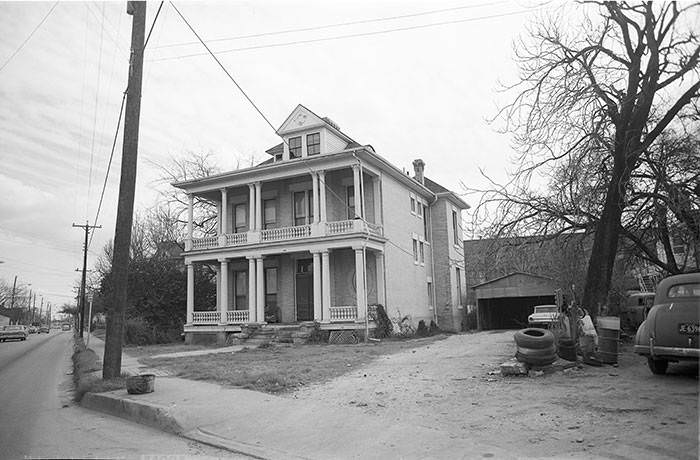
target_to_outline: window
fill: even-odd
[[[242,203],[234,205],[234,233],[243,233],[248,230],[247,221],[247,206],[245,203]]]
[[[425,263],[425,257],[424,246],[424,242],[422,241],[419,242],[420,263],[423,264]]]
[[[422,203],[418,202],[417,205],[417,215],[420,217],[424,216],[423,215],[423,207]]]
[[[429,305],[431,308],[433,305],[433,287],[431,282],[427,282],[428,306]]]
[[[293,197],[294,203],[294,218],[295,226],[305,225],[313,222],[313,195],[311,191],[304,191],[300,192],[295,192]]]
[[[274,158],[274,162],[278,162],[283,160],[283,158],[282,154],[275,154]]]
[[[307,145],[307,155],[312,155],[320,153],[320,133],[314,133],[306,135]]]
[[[462,305],[462,291],[461,274],[461,270],[457,267],[455,268],[456,276],[457,300],[457,305]]]
[[[347,219],[355,219],[355,203],[354,190],[354,186],[348,186],[346,190],[346,200],[348,213],[347,215]]]
[[[277,307],[277,268],[265,268],[265,303],[266,309],[271,309],[273,312]]]
[[[290,158],[300,158],[301,156],[302,144],[301,137],[294,137],[289,139],[289,146]]]
[[[413,244],[413,249],[414,263],[418,263],[418,243],[416,239],[414,239],[412,240]]]
[[[456,245],[461,245],[458,218],[457,212],[453,209],[452,214],[453,225],[454,243]]]
[[[247,273],[244,271],[234,271],[234,294],[235,292],[234,309],[237,310],[244,310],[248,309],[247,294],[248,287],[247,284]]]
[[[423,205],[423,211],[424,231],[424,237],[427,241],[428,237],[428,210],[427,206]]]
[[[263,228],[267,229],[276,227],[276,199],[263,200],[263,209],[264,215],[263,219],[264,221]]]
[[[415,213],[416,211],[416,201],[414,197],[412,195],[410,198],[411,213]]]

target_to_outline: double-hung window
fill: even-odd
[[[355,201],[354,186],[348,186],[346,190],[346,195],[347,215],[347,219],[355,219]]]
[[[311,191],[303,191],[299,192],[295,192],[293,196],[294,206],[294,218],[295,226],[305,225],[313,222],[314,215],[313,214],[313,195]]]
[[[243,271],[234,271],[234,287],[235,299],[234,310],[245,310],[248,308],[247,295],[248,288],[247,279],[247,272]]]
[[[411,213],[416,213],[416,199],[412,196],[410,196],[410,205]]]
[[[429,224],[428,219],[428,207],[424,205],[422,205],[423,209],[423,213],[424,233],[424,238],[427,240],[429,236],[428,231]]]
[[[276,200],[274,199],[263,200],[263,215],[264,213],[263,221],[264,219],[263,227],[264,229],[275,228],[276,226]]]
[[[420,263],[423,265],[425,262],[425,256],[424,243],[425,242],[421,241],[419,243],[419,249]]]
[[[454,209],[452,212],[454,243],[456,245],[461,246],[461,235],[459,229],[458,215],[456,211]]]
[[[247,219],[247,206],[245,203],[242,203],[234,205],[234,233],[243,233],[248,230]]]
[[[414,263],[416,263],[417,264],[419,260],[418,249],[418,242],[414,237],[412,241],[413,245],[413,249]]]
[[[277,268],[265,268],[265,303],[266,309],[270,309],[271,311],[275,311],[277,307]]]
[[[320,153],[320,133],[314,133],[306,135],[307,149],[307,155],[314,155]]]
[[[301,136],[297,136],[289,139],[289,145],[290,159],[297,158],[301,158],[302,146],[302,140]]]

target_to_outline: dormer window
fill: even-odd
[[[320,153],[320,133],[314,133],[306,135],[307,149],[307,155],[312,155]]]
[[[301,135],[297,137],[293,137],[289,139],[289,145],[290,159],[297,158],[301,158],[302,146],[302,142]]]

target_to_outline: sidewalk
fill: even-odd
[[[157,376],[155,384],[155,392],[142,395],[130,395],[124,390],[96,394],[87,392],[81,403],[83,407],[107,413],[161,429],[200,442],[256,458],[270,459],[317,458],[421,458],[513,458],[517,456],[496,446],[479,443],[465,437],[457,437],[431,427],[365,414],[361,408],[348,407],[341,410],[336,406],[319,401],[304,401],[242,389],[227,388],[214,384],[171,377]],[[122,370],[130,374],[151,372],[125,353]],[[91,336],[90,347],[103,357],[104,342]]]
[[[135,375],[146,373],[150,373],[162,377],[170,375],[167,372],[156,369],[151,369],[138,362],[137,358],[129,356],[127,353],[122,353],[122,374]],[[101,367],[104,354],[105,341],[90,333],[90,336],[88,348],[93,350],[97,355],[99,359],[98,363]]]

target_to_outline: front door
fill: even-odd
[[[312,259],[297,260],[296,285],[296,313],[297,321],[313,321],[313,263]]]

